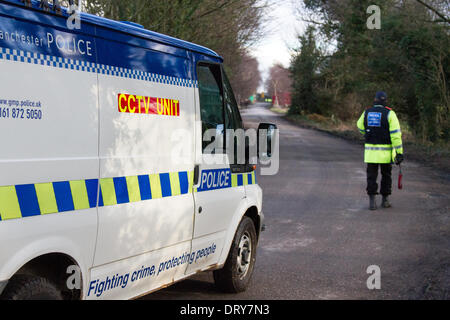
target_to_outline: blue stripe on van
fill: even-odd
[[[99,195],[98,206],[100,207],[104,207],[103,197],[102,190],[103,189],[99,188]]]
[[[27,217],[39,215],[41,214],[36,191],[34,184],[29,184],[25,185],[16,185],[16,191],[20,208],[21,209],[22,217]]]
[[[143,201],[152,199],[151,188],[149,177],[148,175],[142,175],[138,177],[139,186],[141,199]]]
[[[63,182],[54,182],[53,185],[58,211],[61,212],[73,211],[74,209],[74,205],[70,185],[71,184],[67,181]]]
[[[122,204],[131,202],[129,201],[129,197],[128,190],[126,179],[125,177],[121,177],[119,178],[115,178],[113,179],[114,183],[114,186],[116,194],[117,204]]]
[[[241,175],[239,174],[237,178],[238,186],[243,186],[243,175]]]
[[[172,194],[170,180],[170,174],[168,173],[163,173],[165,174],[160,174],[160,178],[162,195],[164,197],[170,197]]]
[[[189,184],[188,173],[186,172],[180,172],[179,174],[180,188],[181,194],[187,194],[189,191]]]
[[[97,202],[98,184],[98,179],[91,179],[85,181],[87,190],[90,208],[93,208],[97,206]]]

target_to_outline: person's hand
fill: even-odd
[[[397,154],[395,158],[395,163],[396,165],[400,165],[404,160],[404,158],[403,154]]]

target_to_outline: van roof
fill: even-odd
[[[81,20],[92,24],[116,31],[129,34],[133,36],[144,38],[149,40],[195,52],[217,58],[223,61],[222,57],[212,50],[202,46],[186,41],[169,36],[142,28],[137,23],[121,22],[82,12],[81,15]],[[4,0],[7,2],[13,3],[17,5],[25,7],[21,0]],[[32,0],[32,7],[39,10],[40,1]],[[64,15],[67,15],[64,8],[63,9]]]

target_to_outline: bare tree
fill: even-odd
[[[283,100],[281,104],[285,106],[284,100],[286,99],[282,98],[287,94],[290,94],[292,86],[292,80],[290,76],[290,71],[286,68],[281,65],[282,64],[277,63],[271,67],[269,73],[269,77],[266,82],[266,90],[269,95],[274,98],[274,105],[278,106],[280,104],[280,100]]]
[[[432,12],[438,17],[441,19],[439,20],[434,20],[437,22],[444,22],[448,24],[450,23],[450,19],[448,15],[447,15],[450,9],[450,4],[448,0],[432,1],[428,1],[428,4],[426,1],[422,0],[416,0],[417,2],[425,7]],[[439,8],[441,8],[445,11],[440,11],[442,10]]]
[[[245,51],[242,53],[241,62],[239,68],[237,72],[237,77],[235,74],[233,87],[238,103],[241,105],[246,101],[254,94],[255,94],[262,80],[257,59],[251,56]]]

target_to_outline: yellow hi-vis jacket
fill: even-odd
[[[357,122],[357,126],[360,131],[366,138],[365,151],[365,163],[372,163],[387,164],[393,162],[397,154],[403,154],[403,150],[402,135],[399,121],[394,111],[389,108],[379,105],[377,105],[372,108],[365,111]]]

